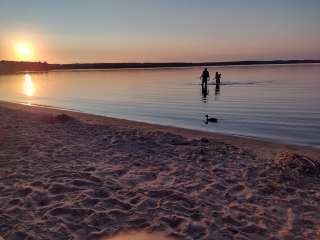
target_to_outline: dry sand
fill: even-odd
[[[118,233],[132,231],[161,232],[160,239],[202,239],[320,239],[320,181],[319,150],[249,139],[148,124],[65,111],[0,102],[0,235],[5,239],[99,239],[113,237],[119,239]]]

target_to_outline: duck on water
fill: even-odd
[[[209,118],[209,115],[206,115],[206,118],[205,123],[208,124],[210,122],[217,123],[218,121],[218,119],[216,118]]]

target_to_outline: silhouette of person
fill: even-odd
[[[220,83],[221,78],[221,74],[218,72],[216,72],[215,75],[216,85],[220,85],[221,81]]]
[[[208,72],[207,68],[205,68],[202,73],[200,78],[202,79],[202,89],[203,87],[207,88],[207,84],[210,77],[209,70]]]

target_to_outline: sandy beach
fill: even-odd
[[[320,149],[272,143],[265,141],[149,124],[40,107],[0,102],[0,238],[6,239],[107,239],[119,233],[131,231],[143,231],[150,234],[161,232],[160,239],[320,239]]]

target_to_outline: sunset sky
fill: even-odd
[[[11,60],[24,60],[47,61],[51,63],[92,62],[149,62],[178,61],[213,61],[236,60],[273,59],[320,59],[320,0],[172,0],[31,0],[26,1],[18,0],[0,0],[0,59]]]

